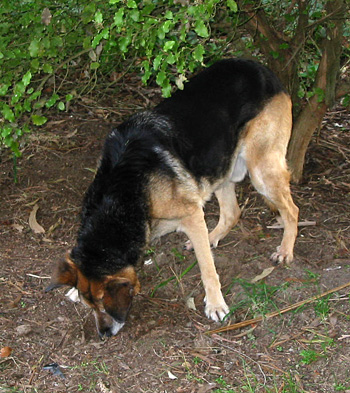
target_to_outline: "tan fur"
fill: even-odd
[[[171,180],[155,175],[151,178],[150,195],[151,216],[153,220],[151,227],[151,239],[174,230],[184,231],[189,237],[188,249],[193,247],[196,253],[206,293],[206,314],[214,320],[222,319],[228,310],[221,293],[219,279],[216,273],[213,257],[209,245],[216,247],[219,241],[224,238],[239,218],[240,212],[235,193],[235,181],[241,180],[244,176],[246,167],[250,175],[253,184],[272,208],[278,209],[285,226],[283,238],[281,245],[271,257],[273,261],[289,263],[293,258],[293,249],[297,231],[298,208],[294,204],[291,197],[289,185],[290,176],[287,167],[285,157],[292,126],[291,101],[285,93],[281,93],[270,100],[256,117],[247,123],[232,159],[231,169],[225,178],[219,179],[212,185],[204,178],[199,185],[183,167],[176,161],[176,178]],[[217,196],[220,208],[220,217],[216,228],[208,235],[202,208],[213,192]],[[171,157],[167,157],[174,165],[175,159]]]

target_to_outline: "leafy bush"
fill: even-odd
[[[39,2],[32,0],[3,0],[0,12],[0,109],[3,119],[0,124],[0,143],[12,149],[16,156],[20,156],[20,141],[24,133],[30,132],[33,126],[40,126],[46,123],[47,119],[45,115],[48,109],[65,110],[72,99],[79,97],[95,87],[98,78],[110,75],[117,70],[127,69],[142,72],[142,81],[146,84],[152,76],[162,89],[163,96],[169,96],[173,85],[182,88],[187,69],[192,72],[202,63],[204,54],[216,59],[220,54],[226,39],[211,41],[211,24],[219,6],[226,16],[238,11],[234,0],[221,1],[213,0],[202,2],[192,2],[184,0],[108,0],[63,0],[59,2],[52,0],[43,0]]]

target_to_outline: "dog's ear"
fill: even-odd
[[[140,284],[137,278],[134,268],[130,267],[124,269],[116,275],[107,278],[104,287],[104,293],[103,304],[106,311],[118,321],[125,321],[128,312],[131,306],[132,299],[140,290]]]
[[[77,267],[74,263],[70,258],[68,254],[66,259],[58,262],[55,268],[51,278],[51,282],[45,290],[46,293],[56,288],[63,286],[68,286],[75,287],[77,283],[77,277],[78,273],[77,271]]]

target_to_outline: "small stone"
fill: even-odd
[[[32,332],[32,327],[29,325],[21,325],[16,328],[16,331],[19,336],[23,336],[27,335]]]

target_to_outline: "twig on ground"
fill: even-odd
[[[248,326],[252,324],[255,324],[264,320],[270,318],[280,315],[298,308],[304,305],[312,302],[333,293],[350,286],[350,282],[337,287],[329,290],[319,295],[314,296],[310,298],[296,303],[281,310],[278,310],[265,315],[266,316],[261,316],[251,319],[247,320],[227,326],[212,330],[206,332],[206,334],[215,334],[237,329]]]
[[[298,227],[315,226],[317,224],[316,221],[305,221],[301,222],[298,222]],[[274,224],[276,225],[267,226],[268,229],[283,229],[284,227],[284,225],[278,224]]]

